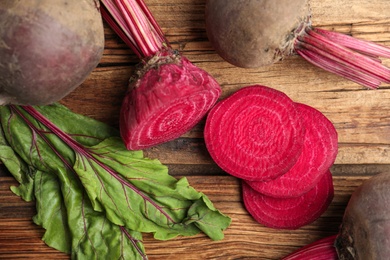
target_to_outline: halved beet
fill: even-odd
[[[105,20],[117,34],[134,52],[140,58],[141,62],[130,81],[129,90],[123,101],[120,114],[120,134],[128,150],[137,150],[146,149],[170,141],[179,137],[201,121],[210,109],[217,101],[221,93],[221,88],[216,80],[208,73],[195,65],[177,51],[173,49],[148,7],[143,0],[120,1],[114,0],[102,0],[103,5],[101,12]]]
[[[217,101],[221,93],[221,89],[218,83],[205,71],[195,66],[186,58],[182,56],[173,62],[169,62],[165,64],[160,64],[158,68],[149,68],[139,79],[132,83],[132,88],[125,97],[121,109],[120,124],[121,136],[128,150],[136,150],[145,149],[177,138],[189,130],[203,118],[208,111]]]
[[[317,184],[314,188],[300,197],[283,199],[267,196],[260,193],[251,188],[244,180],[242,183],[244,204],[247,210],[256,221],[268,227],[282,229],[297,229],[314,221],[324,213],[333,199],[334,191],[331,172],[328,171]]]
[[[241,89],[219,103],[210,111],[206,121],[204,136],[206,146],[213,160],[224,170],[231,175],[247,180],[263,181],[277,178],[288,171],[297,161],[302,150],[304,137],[304,129],[294,102],[284,93],[268,87],[257,85],[253,85]]]
[[[248,183],[253,189],[266,195],[278,198],[287,198],[300,196],[314,187],[335,161],[338,150],[338,137],[337,132],[333,124],[318,110],[308,105],[297,103],[297,108],[305,126],[306,132],[302,152],[297,162],[288,172],[273,180],[265,182],[255,181],[248,181]]]

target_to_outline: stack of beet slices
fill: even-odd
[[[321,112],[310,106],[294,102],[284,93],[268,87],[257,85],[242,88],[229,97],[218,103],[209,113],[205,127],[204,136],[207,148],[212,158],[224,171],[243,180],[243,200],[246,208],[256,221],[268,227],[286,229],[295,229],[313,222],[326,210],[333,198],[334,191],[330,168],[334,163],[338,149],[338,142],[336,129],[333,125]]]

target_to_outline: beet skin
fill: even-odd
[[[205,18],[208,38],[219,55],[227,61],[232,64],[239,67],[259,67],[273,64],[274,62],[278,61],[294,52],[294,41],[297,36],[305,27],[305,23],[309,22],[310,11],[308,0],[230,0],[206,0]]]
[[[390,222],[389,218],[390,214],[390,173],[381,173],[364,182],[352,195],[345,211],[340,232],[335,243],[340,260],[353,259],[359,260],[376,259],[390,259]]]
[[[71,1],[35,0],[23,1],[5,0],[0,2],[0,105],[12,104],[27,105],[45,105],[58,101],[80,85],[98,64],[102,55],[104,47],[104,31],[98,0],[87,0]]]

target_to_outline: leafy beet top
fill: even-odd
[[[223,239],[223,232],[230,224],[230,218],[218,211],[208,197],[191,186],[186,178],[177,179],[168,174],[168,168],[156,160],[145,158],[142,151],[130,151],[126,149],[116,129],[87,117],[72,112],[64,106],[54,104],[49,106],[31,107],[27,106],[0,106],[0,160],[21,185],[12,190],[26,200],[36,199],[37,214],[34,218],[35,223],[44,227],[46,231],[43,238],[48,245],[65,252],[71,253],[74,259],[97,258],[102,255],[109,259],[147,259],[142,246],[142,233],[152,233],[155,239],[166,240],[180,235],[190,236],[203,232],[213,240]]]

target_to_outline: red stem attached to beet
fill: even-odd
[[[103,0],[101,12],[105,20],[111,27],[134,52],[142,60],[142,68],[136,71],[136,76],[130,80],[129,90],[124,99],[121,110],[120,121],[121,136],[128,150],[134,150],[148,148],[177,138],[189,130],[198,123],[218,99],[222,91],[216,80],[203,70],[194,65],[187,59],[171,48],[161,29],[143,0]]]
[[[231,64],[240,67],[257,67],[268,66],[292,54],[298,54],[311,63],[321,68],[372,89],[378,88],[382,83],[390,84],[390,69],[382,64],[379,57],[390,58],[390,48],[339,33],[313,27],[311,23],[310,0],[281,0],[277,1],[271,0],[265,0],[259,1],[255,0],[239,1],[213,0],[206,0],[206,26],[208,38],[219,55]]]
[[[294,46],[295,51],[306,60],[319,67],[328,71],[344,77],[357,83],[364,86],[375,89],[382,83],[390,83],[390,70],[382,64],[378,57],[390,57],[390,49],[384,47],[379,45],[350,37],[350,36],[322,29],[313,28],[309,25],[301,35],[296,38]]]

